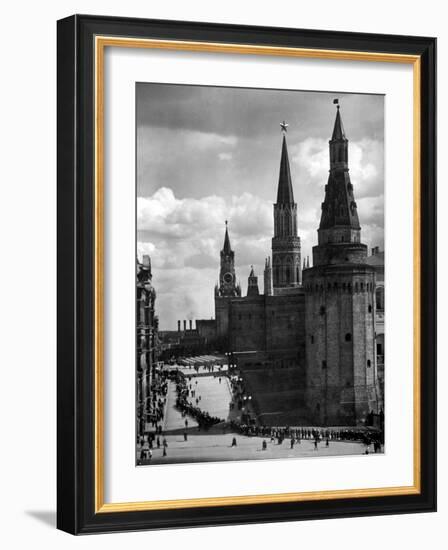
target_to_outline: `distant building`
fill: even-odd
[[[155,372],[158,359],[158,319],[155,313],[155,306],[156,294],[152,284],[151,262],[149,255],[144,255],[141,263],[137,260],[136,276],[137,280],[136,289],[136,356],[137,378],[137,435],[143,435],[146,423],[151,421],[154,410],[153,389],[156,377]]]

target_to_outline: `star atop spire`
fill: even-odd
[[[289,125],[290,124],[288,124],[283,120],[284,121],[280,123],[282,133],[284,134],[287,133],[287,129]]]
[[[344,140],[346,139],[344,127],[343,126],[340,111],[339,99],[334,99],[332,104],[336,104],[337,108],[337,112],[332,136],[332,141],[335,140]]]

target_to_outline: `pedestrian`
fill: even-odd
[[[314,450],[316,450],[317,452],[318,448],[318,444],[317,437],[314,441]]]
[[[294,447],[294,445],[295,441],[293,437],[292,436],[290,443],[290,448],[293,449]]]
[[[157,441],[156,439],[157,447],[159,450],[160,448],[160,438],[161,437],[157,436]]]
[[[152,451],[153,450],[149,449],[147,455],[148,460],[151,461],[152,457]]]
[[[185,422],[185,427],[188,428],[188,419],[186,419]]]
[[[326,447],[329,447],[329,439],[327,436],[326,441]]]
[[[165,449],[168,445],[166,438],[164,438],[163,441],[163,446]]]
[[[262,445],[262,449],[264,452],[267,448],[267,442],[264,440],[263,440]]]
[[[183,436],[184,434],[184,441],[187,441],[187,432],[184,432]]]
[[[236,437],[233,437],[232,441],[232,445],[230,446],[235,447],[237,446],[237,442]]]
[[[167,455],[166,447],[164,447],[163,450],[163,457],[166,457]]]

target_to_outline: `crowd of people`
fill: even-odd
[[[363,443],[367,448],[372,444],[375,453],[381,452],[381,448],[384,443],[382,431],[351,428],[345,428],[341,429],[335,428],[295,427],[277,427],[261,426],[242,424],[233,420],[230,424],[230,428],[240,434],[246,436],[253,436],[269,438],[271,442],[275,441],[280,445],[286,439],[293,441],[292,446],[302,440],[313,440],[316,444],[322,441],[327,446],[333,441],[357,441]]]
[[[176,402],[176,408],[181,412],[183,416],[191,416],[197,422],[199,429],[207,430],[213,425],[223,421],[222,419],[211,415],[207,412],[202,410],[198,405],[201,397],[196,395],[196,390],[188,386],[187,380],[185,376],[182,372],[178,371],[172,375],[176,385],[176,391],[177,395]],[[190,402],[190,398],[195,399],[196,406]]]

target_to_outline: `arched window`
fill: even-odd
[[[379,312],[384,310],[384,287],[378,287],[375,292],[375,296],[376,308]]]
[[[350,342],[352,340],[352,336],[351,333],[346,333],[345,337],[345,341],[348,342]]]

